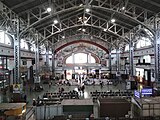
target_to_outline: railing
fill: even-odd
[[[108,117],[104,118],[97,118],[93,119],[95,118],[91,119],[92,120],[160,120],[160,116],[156,116],[158,117],[142,117],[128,118],[123,117],[119,118],[106,118]],[[49,120],[53,120],[66,120],[67,117],[65,116],[61,116],[61,119],[60,117],[58,118],[55,117],[55,119],[54,118]],[[89,118],[71,118],[68,120],[89,120]]]
[[[123,117],[117,118],[108,118],[110,119],[103,118],[98,118],[93,120],[160,120],[160,116],[155,117],[149,116],[151,117],[147,116],[149,117],[142,117],[128,118]]]

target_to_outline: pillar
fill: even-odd
[[[111,47],[109,49],[108,59],[108,63],[109,75],[110,80],[112,77],[112,61],[111,63],[112,60]]]
[[[23,89],[22,82],[20,78],[20,59],[21,61],[20,57],[21,59],[20,54],[20,35],[19,37],[20,33],[20,23],[18,17],[16,23],[16,28],[15,30],[16,32],[14,36],[14,71],[13,75],[14,73],[13,86],[13,101],[16,102],[21,102],[22,100],[21,96],[22,90]]]
[[[116,67],[117,65],[117,71],[119,74],[120,68],[120,53],[119,48],[116,48],[116,56],[117,62]]]
[[[130,73],[129,71],[130,80],[133,80],[134,74],[134,65],[133,61],[134,57],[133,54],[134,56],[134,49],[133,45],[132,36],[130,35],[129,49],[129,63]]]
[[[91,63],[91,53],[89,53],[88,63]]]
[[[21,84],[20,75],[20,69],[19,71],[20,67],[20,40],[19,36],[20,30],[19,19],[17,19],[16,32],[16,33],[14,37],[14,79],[13,83],[16,84]]]
[[[35,67],[36,67],[35,71],[35,75],[34,82],[35,84],[39,84],[40,83],[40,79],[39,74],[40,73],[39,68],[40,70],[39,65],[39,46],[38,37],[39,37],[37,33],[36,37],[36,41],[35,48],[36,46],[35,51]]]
[[[72,57],[73,67],[72,74],[75,74],[75,67],[74,69],[75,63],[75,55],[76,54],[72,53]]]
[[[46,51],[46,66],[48,69],[46,70],[49,70],[49,47],[48,42],[47,40]]]
[[[55,52],[55,46],[52,46],[52,76],[56,77],[55,76],[55,55],[54,50]],[[53,42],[52,41],[52,43],[53,43]]]
[[[155,17],[154,24],[154,33],[155,31],[154,38],[154,52],[155,50],[154,54],[155,58],[154,56],[155,62],[155,81],[157,85],[157,87],[160,86],[160,36],[159,27],[158,23],[159,25],[157,17]]]

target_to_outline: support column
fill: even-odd
[[[109,68],[109,73],[110,71],[109,77],[111,80],[112,76],[112,52],[111,54],[112,48],[112,43],[111,45],[112,41],[112,37],[111,36],[109,47],[109,56],[108,54],[109,62],[108,60]]]
[[[20,30],[20,23],[18,18],[17,18],[15,31],[16,31],[14,38],[14,71],[13,75],[14,73],[13,86],[13,94],[12,98],[13,96],[13,101],[16,102],[21,102],[23,100],[21,96],[22,90],[23,89],[22,86],[23,88],[22,83],[20,77],[20,59],[21,61],[20,57],[21,59],[20,54],[20,36],[19,38]]]
[[[73,67],[72,74],[75,74],[75,67],[74,69],[75,63],[75,55],[76,54],[72,53],[72,57]]]
[[[73,54],[72,52],[72,61],[74,65],[75,63],[74,52]]]
[[[112,61],[111,63],[112,59],[111,56],[112,56],[111,52],[111,48],[110,47],[109,56],[109,68],[110,76],[109,76],[111,79],[112,69]]]
[[[154,24],[154,29],[155,33],[154,38],[154,49],[155,53],[154,51],[155,55],[154,53],[155,58],[154,56],[155,62],[155,81],[157,85],[157,87],[160,86],[160,38],[159,25],[157,17],[155,17]]]
[[[91,53],[89,53],[88,63],[91,63]]]
[[[87,63],[89,66],[88,62],[89,64],[88,59],[89,61],[88,57],[89,59],[89,54],[87,52]],[[87,67],[87,78],[89,75],[89,67]]]
[[[14,67],[15,65],[14,70],[14,79],[13,83],[16,84],[21,84],[20,75],[20,70],[19,72],[20,66],[20,40],[19,36],[20,30],[19,19],[17,19],[16,34],[14,38]]]
[[[35,66],[36,68],[34,81],[35,85],[38,84],[39,86],[40,80],[40,76],[39,75],[40,71],[39,68],[40,70],[39,65],[39,47],[38,36],[39,38],[38,34],[37,34],[36,38],[37,36],[36,41],[35,48],[36,46],[35,51]]]
[[[55,55],[54,50],[55,52],[55,46],[52,46],[52,76],[55,77]],[[53,43],[53,42],[52,41],[52,43]]]
[[[119,48],[116,48],[116,53],[117,65],[117,71],[119,74],[120,68],[120,53]]]
[[[46,65],[48,68],[47,70],[49,70],[49,49],[48,43],[47,41],[46,50]]]
[[[131,34],[130,36],[129,49],[129,61],[130,67],[129,65],[130,69],[129,76],[130,76],[130,80],[133,80],[134,74],[134,62],[133,64],[134,55],[133,57],[134,53],[133,54],[134,50]]]
[[[89,63],[88,60],[89,61],[88,57],[89,59],[88,55],[89,56],[87,52],[87,64]]]

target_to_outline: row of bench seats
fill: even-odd
[[[43,96],[43,98],[48,98],[49,99],[56,98],[69,99],[78,99],[79,97],[78,92],[74,91],[75,92],[71,91],[70,92],[66,92],[58,93],[60,92],[49,93],[45,93]]]
[[[132,91],[113,91],[101,92],[95,91],[97,92],[90,92],[90,93],[93,98],[96,98],[103,97],[101,98],[105,97],[116,96],[120,96],[129,97],[133,96],[133,95]]]

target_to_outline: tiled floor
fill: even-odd
[[[48,84],[42,84],[42,85],[44,89],[42,92],[30,92],[30,90],[28,89],[25,90],[25,94],[27,95],[28,105],[32,105],[32,100],[38,98],[36,97],[41,96],[46,92],[57,92],[59,91],[59,87],[63,87],[65,91],[71,91],[77,89],[78,85],[76,84],[70,86],[64,85],[55,85],[53,84],[50,88]],[[104,85],[101,90],[101,87],[98,85],[91,85],[85,86],[85,91],[86,97],[90,97],[90,94],[89,93],[93,91],[103,91],[114,90],[112,91],[117,90],[125,90],[125,83],[120,83],[122,84],[118,84],[117,86],[112,85],[108,85],[104,84]]]
[[[38,96],[42,96],[45,92],[57,92],[59,91],[59,87],[63,87],[65,91],[69,91],[77,89],[78,85],[74,82],[72,81],[73,84],[71,86],[63,85],[58,85],[52,84],[52,85],[50,88],[48,84],[42,84],[42,85],[44,89],[42,92],[33,92],[33,91],[31,92],[29,88],[31,87],[28,86],[24,87],[25,93],[27,96],[27,102],[28,100],[27,109],[27,116],[28,114],[27,118],[30,117],[28,120],[34,120],[34,114],[32,115],[33,111],[29,109],[32,109],[32,103],[33,99],[37,99]],[[125,88],[125,83],[118,84],[117,86],[112,85],[108,85],[104,84],[104,86],[101,88],[99,84],[98,86],[98,81],[100,80],[96,80],[96,85],[91,85],[85,86],[84,98],[89,98],[90,96],[90,94],[89,93],[97,90],[98,91],[106,91],[110,90],[114,91],[119,90],[124,90]],[[0,103],[5,102],[9,102],[11,94],[10,92],[6,92],[8,93],[5,95],[2,94],[2,92],[0,92]],[[106,80],[104,80],[104,83],[105,83]],[[33,89],[33,86],[32,87]]]

